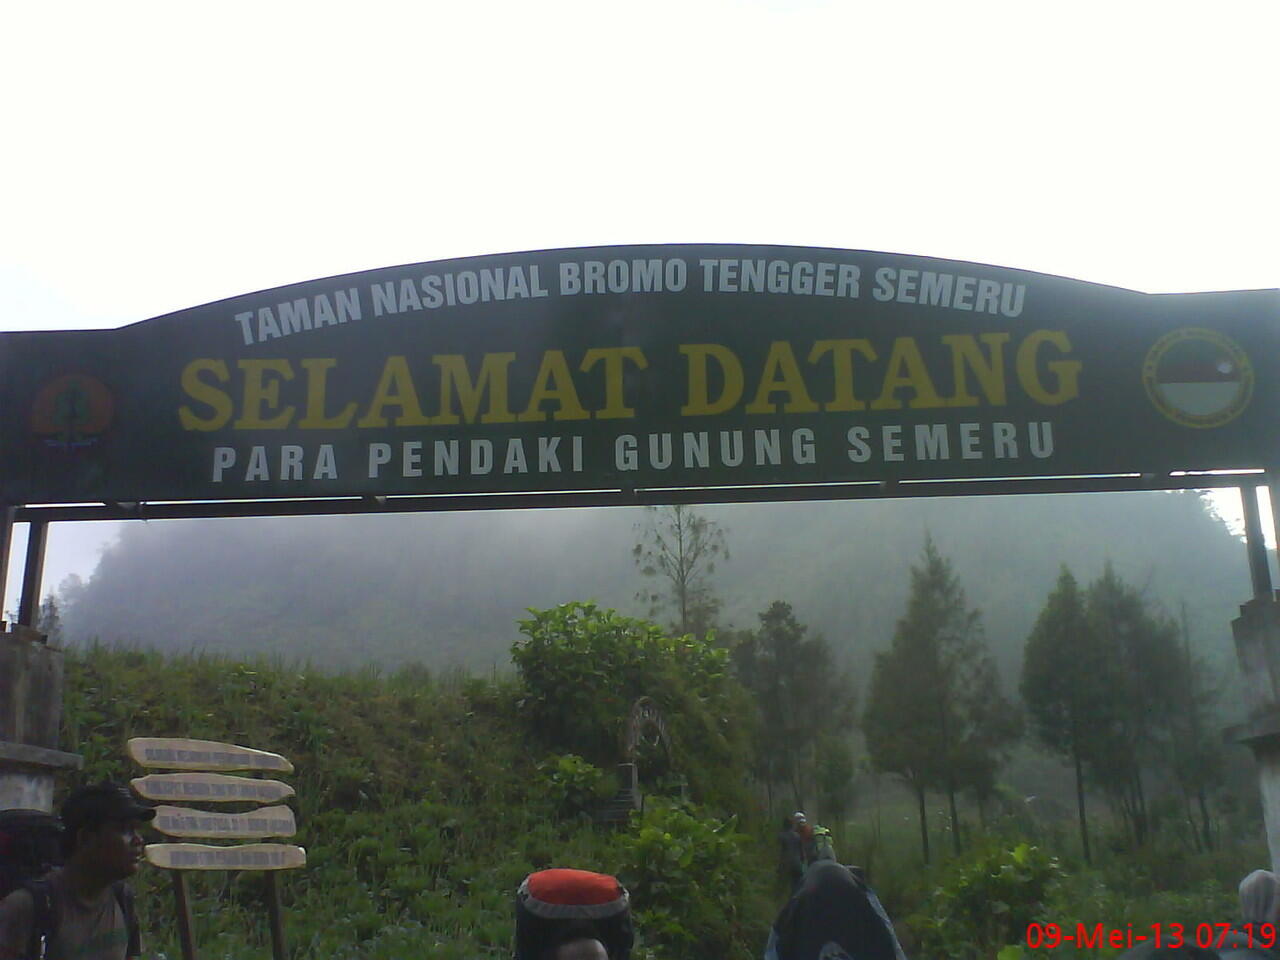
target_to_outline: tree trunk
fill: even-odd
[[[1135,792],[1131,782],[1123,788],[1125,816],[1128,828],[1130,841],[1135,849],[1141,845],[1141,828],[1137,809]]]
[[[680,611],[680,631],[682,635],[688,634],[688,602],[689,578],[686,563],[686,555],[684,541],[684,518],[682,508],[677,506],[676,524],[677,542],[677,588]]]
[[[1082,844],[1083,856],[1086,866],[1091,866],[1091,854],[1087,824],[1083,778],[1082,763],[1078,751],[1073,749],[1079,824]]]
[[[882,824],[880,798],[879,783],[879,774],[873,771],[872,775],[872,779],[875,807],[874,834],[876,847],[878,850],[882,837]]]
[[[1202,822],[1203,840],[1205,849],[1211,851],[1214,849],[1213,845],[1211,825],[1211,821],[1207,805],[1207,799],[1204,786],[1202,784],[1198,789],[1197,793]]]
[[[961,852],[961,845],[960,824],[957,811],[956,796],[956,792],[954,786],[949,784],[948,788],[951,823],[953,839],[953,846],[954,852],[958,857]]]
[[[1137,766],[1134,773],[1134,779],[1136,794],[1135,810],[1136,812],[1135,821],[1138,846],[1144,846],[1148,835],[1148,823],[1143,786],[1141,766]]]
[[[804,811],[805,807],[803,799],[798,757],[793,750],[791,757],[790,774],[791,784],[796,805],[796,810]]]
[[[922,845],[923,859],[925,865],[930,865],[930,854],[925,795],[924,787],[918,786],[916,788],[917,795]]]
[[[1117,809],[1125,831],[1126,840],[1132,844],[1136,830],[1135,818],[1133,809],[1131,791],[1129,785],[1123,784],[1108,791],[1113,810]]]
[[[1191,805],[1191,796],[1189,791],[1182,789],[1184,805],[1184,814],[1189,831],[1192,849],[1198,853],[1204,850]]]

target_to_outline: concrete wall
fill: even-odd
[[[52,749],[58,749],[62,707],[63,675],[63,652],[42,643],[39,634],[17,626],[13,632],[0,633],[0,740]]]
[[[0,809],[33,809],[52,812],[55,773],[60,770],[78,767],[81,758],[58,751],[62,710],[63,660],[61,651],[44,644],[42,635],[28,628],[15,626],[11,631],[0,633]]]

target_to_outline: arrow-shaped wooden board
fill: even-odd
[[[187,870],[237,870],[260,871],[302,868],[306,863],[306,853],[304,848],[292,845],[267,843],[232,846],[215,846],[187,843],[147,844],[145,851],[147,859],[152,865],[164,869]]]
[[[269,837],[288,837],[296,834],[296,824],[292,810],[286,806],[267,807],[243,813],[218,813],[163,805],[156,808],[156,815],[152,824],[159,831],[171,836],[187,837],[253,839]]]
[[[178,773],[174,774],[152,774],[131,780],[131,786],[141,796],[147,799],[159,801],[243,802],[274,803],[295,795],[294,788],[280,781],[211,773]]]
[[[128,750],[131,758],[144,767],[195,770],[263,770],[293,772],[294,766],[281,755],[236,745],[211,741],[174,738],[133,738],[128,741]]]

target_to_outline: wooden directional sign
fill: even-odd
[[[144,767],[194,770],[263,770],[291,772],[295,769],[288,760],[277,754],[236,745],[211,741],[173,738],[134,738],[127,741],[130,757]]]
[[[233,846],[215,846],[187,843],[148,844],[145,849],[147,860],[156,867],[173,870],[237,870],[266,871],[301,868],[306,864],[305,848],[286,844],[264,843]]]
[[[181,773],[177,774],[155,774],[133,779],[130,784],[141,797],[158,801],[243,802],[273,803],[295,795],[294,789],[281,781],[232,776],[212,773]]]
[[[171,836],[188,837],[217,837],[243,839],[293,836],[297,830],[292,810],[286,806],[266,807],[244,813],[218,813],[162,805],[157,808],[153,826],[161,832]]]
[[[147,844],[145,854],[151,865],[171,871],[183,960],[197,960],[186,874],[188,870],[265,871],[265,899],[269,915],[273,960],[285,960],[287,955],[281,902],[275,871],[305,867],[306,849],[291,844],[255,843],[233,846],[215,846],[193,843]],[[131,738],[126,747],[131,758],[143,767],[192,771],[237,770],[293,772],[294,766],[281,755],[238,745],[213,741],[177,738]],[[297,832],[293,811],[284,805],[260,808],[238,813],[221,813],[161,804],[155,811],[154,826],[162,833],[176,837],[253,839],[292,836]],[[279,781],[210,773],[150,774],[130,781],[137,794],[152,800],[269,803],[294,795],[294,789]]]

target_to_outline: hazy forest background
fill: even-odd
[[[309,754],[317,784],[309,803],[316,822],[373,824],[359,810],[394,809],[410,832],[421,817],[443,823],[444,836],[480,836],[493,825],[555,808],[561,845],[616,868],[656,899],[641,916],[653,935],[642,957],[696,956],[709,936],[723,939],[727,956],[757,955],[762,924],[781,901],[771,875],[776,817],[800,804],[834,828],[841,859],[867,867],[915,956],[1022,957],[1021,932],[1031,919],[1107,923],[1230,920],[1234,883],[1265,857],[1250,754],[1221,742],[1221,727],[1244,718],[1230,624],[1250,592],[1244,546],[1194,492],[716,506],[686,510],[678,531],[667,508],[152,523],[127,526],[88,580],[63,583],[44,621],[72,651],[67,748],[91,752],[90,770],[119,773],[117,738],[146,732],[256,740],[252,745]],[[622,699],[651,694],[671,713],[674,754],[648,764],[648,790],[675,805],[650,807],[629,833],[602,840],[582,818],[610,793]],[[368,842],[377,880],[360,882],[372,905],[350,922],[369,943],[391,936],[383,926],[420,915],[380,890],[394,875],[415,890],[419,872],[395,859],[407,840],[390,836]],[[502,903],[518,870],[562,859],[543,839],[524,839],[493,890],[487,942],[462,925],[440,936],[464,955],[501,955]],[[359,737],[324,711],[338,708],[379,728],[377,758],[358,768],[321,747],[335,736]],[[675,870],[692,884],[666,906],[646,880]],[[440,764],[439,784],[416,785],[398,770],[405,764]],[[1092,854],[1085,855],[1077,808],[1077,774],[1087,797]],[[690,538],[674,553],[698,562],[686,582],[672,567],[674,534]],[[387,710],[423,711],[435,719],[397,730]],[[490,796],[495,809],[478,813],[449,794]],[[727,879],[720,893],[693,893],[709,870]],[[253,722],[238,716],[245,690],[261,696]],[[316,896],[318,945],[326,896],[311,879],[302,891]],[[1092,733],[1070,720],[1081,705],[1101,720]],[[473,751],[481,722],[493,727],[483,762]],[[1085,654],[1055,662],[1056,652],[1086,636]],[[320,701],[306,691],[328,674],[334,684]],[[582,693],[566,717],[560,689]],[[236,902],[232,886],[209,894]],[[586,696],[603,671],[610,684]],[[319,861],[342,873],[321,845]]]
[[[65,636],[74,642],[93,637],[166,650],[279,656],[327,667],[393,666],[412,661],[477,670],[507,669],[510,647],[526,609],[585,599],[638,616],[649,613],[633,551],[643,509],[598,509],[361,517],[146,522],[126,526],[87,582],[61,583],[58,598]],[[719,563],[709,585],[723,606],[715,622],[721,628],[755,628],[758,615],[777,599],[790,603],[798,619],[827,640],[838,659],[864,683],[873,653],[886,647],[908,595],[910,566],[917,562],[927,533],[953,565],[972,605],[981,611],[990,647],[1005,682],[1015,682],[1024,642],[1063,563],[1084,583],[1100,574],[1105,563],[1176,617],[1185,601],[1194,645],[1217,668],[1235,670],[1229,624],[1250,592],[1244,548],[1193,492],[706,506],[697,511],[722,529],[730,558]]]

